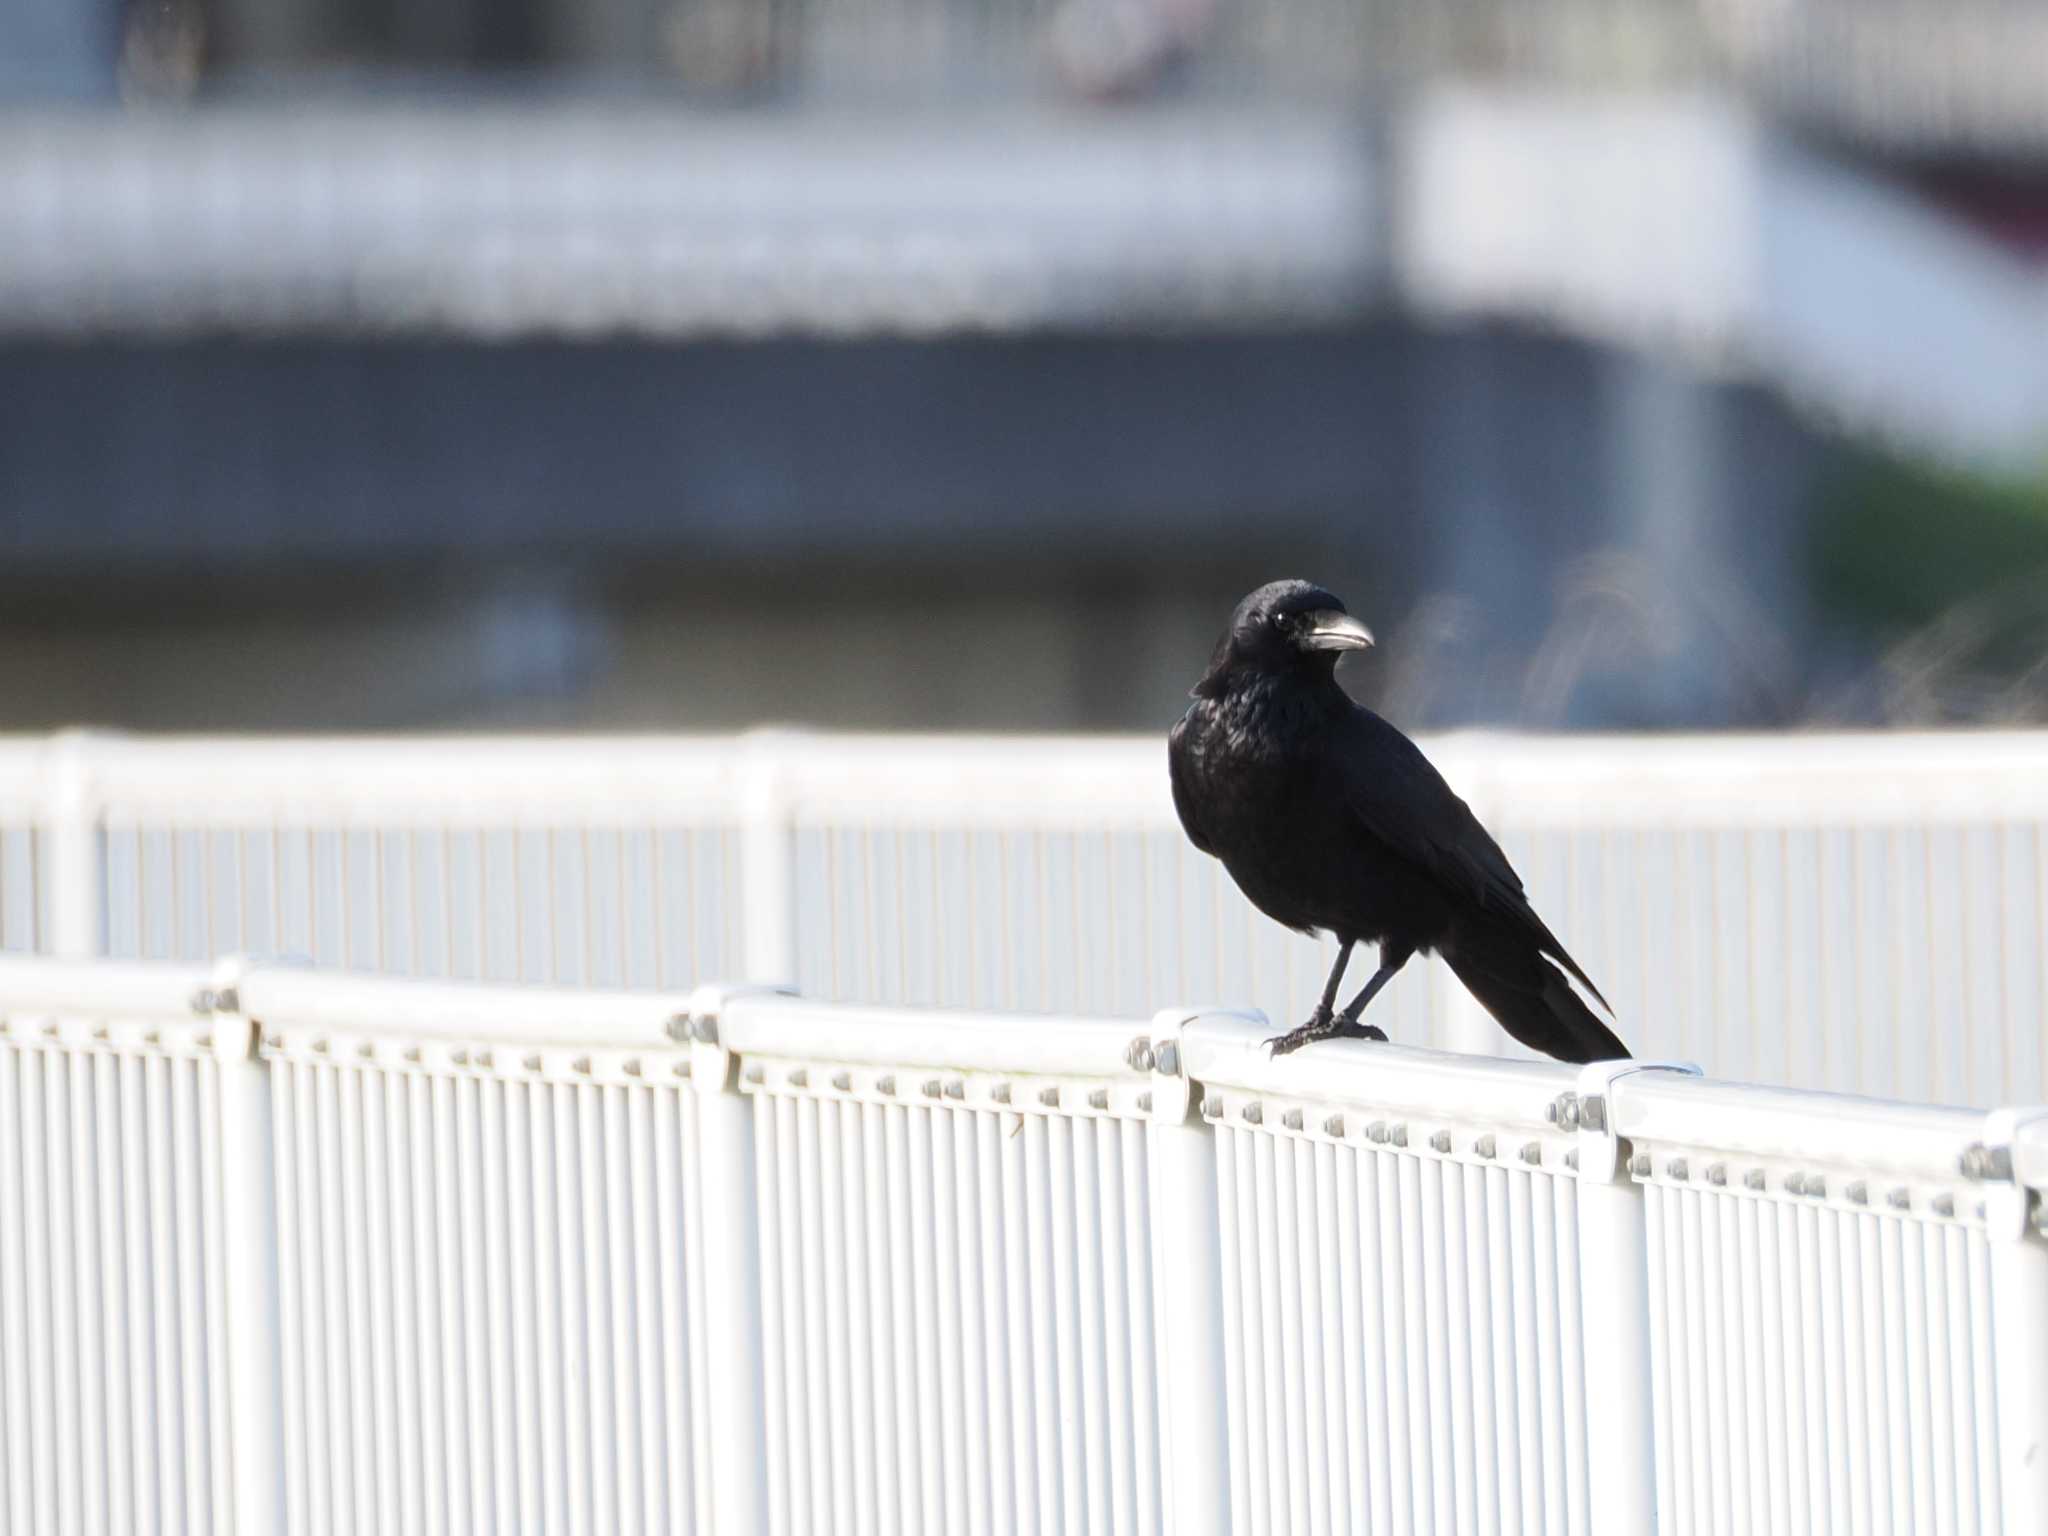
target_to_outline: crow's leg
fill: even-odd
[[[1337,1019],[1332,1032],[1386,1042],[1387,1035],[1375,1026],[1359,1023],[1360,1016],[1379,991],[1393,978],[1412,956],[1414,950],[1384,942],[1381,947],[1381,964],[1373,976]]]
[[[1339,1032],[1333,1020],[1333,1012],[1337,991],[1346,969],[1354,941],[1341,941],[1338,954],[1329,975],[1319,1003],[1308,1022],[1285,1034],[1270,1038],[1267,1042],[1271,1054],[1286,1054],[1315,1039],[1326,1038]]]
[[[1360,1016],[1365,1008],[1412,956],[1413,950],[1384,943],[1381,947],[1381,965],[1365,986],[1340,1015],[1332,1020],[1327,1011],[1328,997],[1309,1024],[1267,1042],[1272,1055],[1286,1054],[1313,1040],[1341,1036],[1385,1042],[1389,1037],[1376,1026],[1360,1023]],[[1341,963],[1331,977],[1331,993],[1342,970]]]

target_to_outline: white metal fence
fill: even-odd
[[[0,1506],[7,1531],[1338,1532],[2037,1531],[2048,1528],[2048,1115],[1953,1111],[1721,1083],[1645,1063],[1571,1068],[1345,1043],[1271,1061],[1259,1016],[1170,1011],[1147,1023],[824,1004],[745,989],[625,993],[416,981],[226,963],[218,969],[0,960]]]
[[[427,976],[661,989],[726,975],[791,981],[818,998],[1145,1017],[1164,1000],[1198,996],[1249,1000],[1277,1019],[1305,1016],[1327,967],[1328,949],[1286,933],[1251,910],[1216,864],[1189,849],[1173,818],[1159,740],[1066,738],[852,738],[770,734],[707,740],[152,741],[83,737],[0,745],[0,945],[69,954],[203,961],[229,949],[309,955],[320,963]],[[1509,849],[1542,912],[1621,1010],[1621,1033],[1639,1055],[1698,1060],[1712,1073],[1780,1084],[1976,1104],[2048,1098],[2048,735],[1984,734],[1690,738],[1443,737],[1427,747]],[[1375,1016],[1403,1043],[1518,1054],[1441,966],[1416,963],[1376,1003]]]

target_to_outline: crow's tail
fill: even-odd
[[[1629,1058],[1628,1049],[1573,990],[1563,970],[1546,958],[1531,936],[1504,922],[1485,920],[1458,924],[1438,950],[1464,985],[1515,1040],[1563,1061],[1579,1063]],[[1576,975],[1579,969],[1560,949],[1557,958]]]

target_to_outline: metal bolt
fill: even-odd
[[[274,1051],[283,1049],[283,1036],[279,1033],[271,1033],[263,1037],[264,1046],[270,1050]]]
[[[110,1040],[110,1028],[105,1025],[100,1025],[93,1028],[90,1035],[94,1040],[105,1041]]]
[[[1440,1130],[1431,1136],[1429,1145],[1440,1154],[1447,1154],[1451,1151],[1452,1139],[1448,1130]]]
[[[314,1053],[324,1055],[328,1054],[330,1049],[330,1041],[324,1038],[313,1040],[311,1047]],[[145,1034],[145,1041],[153,1045],[159,1043],[160,1036],[155,1030]]]
[[[579,1074],[588,1075],[592,1072],[592,1059],[588,1056],[583,1056],[575,1059],[572,1063],[572,1069]]]
[[[673,1075],[679,1078],[689,1078],[692,1073],[692,1062],[686,1057],[675,1061],[672,1068]]]
[[[689,1014],[685,1012],[671,1016],[666,1022],[664,1029],[669,1038],[678,1042],[686,1042],[692,1038],[693,1022]]]
[[[1291,1108],[1283,1113],[1283,1124],[1286,1129],[1293,1131],[1301,1131],[1304,1127],[1304,1114],[1299,1108]]]
[[[1335,1138],[1342,1138],[1345,1134],[1345,1122],[1342,1115],[1332,1115],[1324,1122],[1324,1129],[1327,1134]]]
[[[1807,1178],[1805,1192],[1809,1197],[1824,1198],[1827,1192],[1824,1178],[1819,1175],[1814,1175]]]
[[[1866,1181],[1859,1180],[1849,1183],[1844,1192],[1846,1198],[1852,1203],[1858,1205],[1868,1205],[1868,1190]]]
[[[1005,1082],[999,1082],[990,1088],[990,1097],[992,1101],[1001,1104],[1009,1104],[1012,1099],[1012,1090],[1011,1085]]]
[[[945,1097],[957,1100],[964,1100],[965,1086],[963,1079],[956,1079],[946,1082],[943,1091]]]
[[[1887,1196],[1887,1202],[1890,1207],[1903,1211],[1909,1210],[1911,1201],[1910,1192],[1906,1187],[1899,1187],[1890,1191]]]
[[[376,1048],[373,1042],[365,1041],[359,1045],[357,1054],[362,1060],[374,1060],[376,1053]]]
[[[1709,1165],[1705,1172],[1705,1178],[1709,1184],[1718,1187],[1725,1186],[1727,1181],[1727,1171],[1725,1163],[1717,1162]]]
[[[1762,1191],[1766,1189],[1767,1183],[1767,1177],[1763,1169],[1750,1169],[1744,1176],[1745,1187],[1753,1191]]]
[[[1060,1103],[1060,1089],[1056,1086],[1050,1086],[1043,1089],[1039,1095],[1041,1104],[1047,1107],[1057,1108]]]
[[[1177,1041],[1169,1039],[1156,1042],[1154,1050],[1155,1070],[1164,1075],[1179,1075],[1181,1069]]]
[[[1202,1101],[1202,1112],[1204,1117],[1208,1119],[1218,1119],[1222,1116],[1223,1105],[1220,1096],[1212,1094],[1207,1094]]]
[[[210,1051],[213,1046],[213,1036],[209,1033],[201,1033],[195,1036],[194,1041],[196,1048],[203,1051]]]
[[[1241,1116],[1247,1124],[1256,1125],[1262,1124],[1263,1118],[1263,1111],[1262,1104],[1256,1100],[1245,1105]]]
[[[1577,1148],[1572,1148],[1567,1150],[1564,1158],[1564,1162],[1567,1169],[1576,1172],[1579,1167],[1579,1156]]]
[[[1988,1149],[1981,1143],[1973,1143],[1965,1149],[1960,1158],[1960,1170],[1967,1179],[1979,1180],[1988,1176],[1990,1169],[1990,1159]]]
[[[1672,1157],[1667,1164],[1667,1176],[1675,1181],[1686,1181],[1689,1177],[1689,1168],[1688,1161],[1682,1157]]]
[[[468,1050],[458,1049],[450,1052],[450,1059],[453,1064],[459,1067],[468,1065],[470,1060]],[[324,1049],[326,1044],[322,1042],[319,1048]]]
[[[523,1058],[522,1065],[525,1070],[532,1072],[538,1072],[543,1069],[544,1059],[540,1053],[532,1053]]]
[[[1140,1111],[1147,1114],[1151,1113],[1153,1108],[1153,1096],[1151,1090],[1143,1090],[1137,1097],[1137,1106]]]
[[[692,1038],[698,1042],[713,1045],[719,1043],[719,1028],[717,1019],[709,1015],[698,1015],[691,1019],[690,1029]]]
[[[1385,1123],[1376,1121],[1369,1124],[1366,1131],[1367,1139],[1374,1144],[1384,1144],[1388,1139],[1388,1129]]]
[[[1109,1097],[1108,1090],[1104,1088],[1099,1088],[1091,1091],[1088,1097],[1088,1103],[1092,1108],[1100,1111],[1107,1110],[1109,1106]]]
[[[637,1059],[629,1059],[621,1065],[623,1072],[630,1077],[639,1078],[642,1074],[642,1063]],[[479,1064],[487,1067],[489,1063],[480,1059]]]
[[[791,1088],[802,1089],[808,1087],[808,1070],[800,1067],[791,1069],[787,1072],[787,1083]]]
[[[1152,1043],[1148,1037],[1139,1037],[1132,1042],[1126,1052],[1126,1062],[1135,1072],[1151,1072],[1155,1064],[1155,1055]]]
[[[1477,1156],[1483,1159],[1493,1159],[1496,1155],[1496,1141],[1494,1136],[1487,1134],[1476,1139],[1474,1146],[1474,1151]]]
[[[1804,1193],[1805,1181],[1804,1176],[1801,1172],[1795,1171],[1786,1176],[1782,1186],[1787,1193],[1798,1195]]]
[[[1521,1149],[1520,1156],[1521,1160],[1532,1166],[1540,1165],[1542,1160],[1542,1148],[1539,1142],[1530,1142]]]
[[[759,1064],[754,1064],[749,1066],[744,1070],[743,1077],[747,1083],[758,1085],[765,1083],[765,1067]]]
[[[1577,1125],[1589,1130],[1604,1132],[1607,1128],[1605,1098],[1596,1094],[1583,1097],[1573,1095],[1573,1119]]]
[[[876,1091],[884,1096],[895,1096],[897,1089],[896,1080],[892,1073],[877,1078],[875,1085]]]
[[[940,1097],[944,1086],[939,1079],[928,1079],[921,1084],[921,1091],[925,1097],[935,1099]]]
[[[1637,1179],[1648,1179],[1651,1175],[1652,1169],[1651,1160],[1647,1154],[1636,1154],[1630,1161],[1630,1174]]]
[[[841,1092],[850,1092],[852,1085],[851,1071],[841,1071],[834,1074],[831,1080],[831,1084],[834,1089]]]
[[[1389,1140],[1394,1147],[1405,1148],[1408,1144],[1408,1126],[1404,1123],[1397,1123],[1390,1128],[1389,1135]]]
[[[1953,1217],[1955,1212],[1955,1203],[1952,1195],[1944,1193],[1936,1197],[1932,1203],[1932,1209],[1937,1216],[1948,1218]]]

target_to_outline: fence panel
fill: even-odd
[[[0,953],[33,953],[46,947],[48,919],[44,906],[46,891],[40,875],[43,853],[39,828],[44,797],[43,750],[40,740],[22,738],[0,740]]]
[[[951,1016],[862,1009],[823,1010],[791,1000],[751,999],[728,1008],[719,1028],[742,1057],[741,1085],[754,1100],[766,1375],[769,1531],[774,1532],[1164,1532],[1165,1523],[1146,1122],[1150,1090],[1141,1029],[1102,1021]]]
[[[806,995],[851,1000],[1149,1018],[1163,1000],[1209,997],[1262,1008],[1275,1018],[1304,1019],[1319,996],[1335,947],[1288,932],[1256,912],[1217,862],[1189,846],[1172,810],[1163,738],[913,738],[830,738],[787,763],[796,870],[799,983]],[[1406,1043],[1448,1045],[1459,1036],[1461,997],[1438,964],[1417,962],[1375,1003],[1375,1017]]]
[[[0,1527],[18,1532],[109,1529],[199,1533],[235,1528],[228,1409],[222,1389],[227,1367],[222,1149],[217,1111],[221,1082],[207,1022],[190,1011],[205,973],[155,969],[138,974],[0,961],[0,1448]]]
[[[1583,1532],[1589,1529],[1586,1388],[1579,1308],[1576,1149],[1555,1108],[1576,1080],[1568,1068],[1454,1059],[1389,1047],[1268,1060],[1261,1039],[1271,1027],[1204,1018],[1183,1032],[1187,1071],[1203,1088],[1202,1114],[1216,1132],[1234,1530],[1245,1532]]]
[[[705,1316],[703,1173],[691,1053],[663,1030],[663,1014],[646,996],[496,991],[261,972],[243,984],[241,1006],[260,1019],[275,1103],[277,1231],[287,1516],[293,1532],[378,1530],[663,1532],[714,1530],[707,1327],[739,1325]]]
[[[1908,1533],[2002,1531],[1998,1371],[2039,1369],[2003,1347],[1993,1303],[1986,1205],[1994,1164],[1983,1144],[1983,1115],[1673,1078],[1623,1077],[1612,1091],[1618,1130],[1633,1147],[1632,1175],[1646,1192],[1661,1529],[1672,1532],[1844,1530]]]
[[[1280,1020],[1306,1016],[1333,951],[1268,923],[1177,829],[1157,739],[800,737],[771,734],[699,741],[65,742],[100,834],[101,888],[62,906],[66,932],[91,930],[112,955],[201,959],[230,948],[304,954],[324,963],[434,976],[660,987],[721,975],[798,980],[808,995],[845,1000],[1149,1016],[1160,997],[1239,998]],[[2048,736],[1984,734],[1765,738],[1436,737],[1428,749],[1509,848],[1542,911],[1619,1007],[1621,1032],[1639,1054],[1695,1059],[1717,1074],[1845,1091],[1981,1103],[2048,1097],[2048,1060],[2037,1024],[2048,988]],[[1375,1006],[1376,1018],[1402,1043],[1520,1055],[1437,961],[1412,963]],[[0,945],[51,947],[53,842],[0,807]]]
[[[103,826],[105,952],[117,957],[206,960],[231,951],[303,956],[323,965],[438,978],[668,988],[745,971],[740,854],[730,746],[683,741],[582,744],[567,741],[441,742],[413,741],[94,743],[90,768]]]
[[[2033,733],[1927,734],[1637,738],[1445,738],[1434,754],[1493,824],[1541,910],[1620,1011],[1623,1035],[1638,1055],[1695,1060],[1712,1076],[1897,1098],[1983,1105],[2048,1098],[2040,1024],[2048,983],[2048,737]]]

